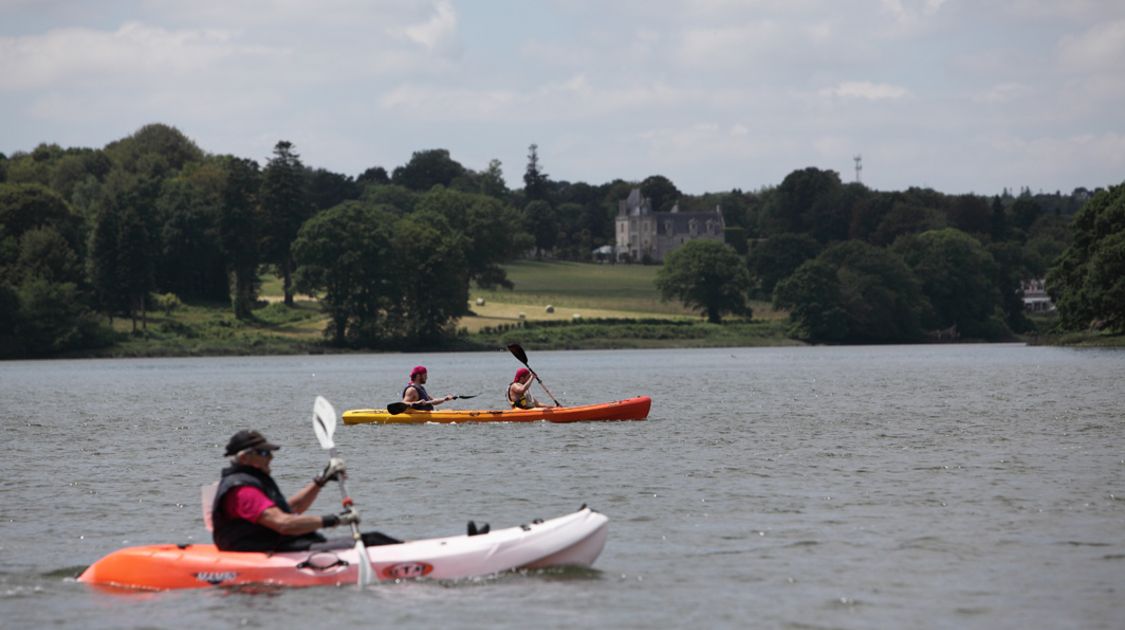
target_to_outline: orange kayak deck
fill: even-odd
[[[342,416],[344,424],[362,424],[366,423],[391,424],[456,423],[485,422],[525,422],[544,421],[558,423],[598,421],[626,421],[647,419],[651,406],[651,398],[646,395],[612,402],[577,406],[551,407],[530,410],[518,409],[490,410],[441,410],[425,411],[409,409],[399,414],[392,415],[386,409],[361,409],[345,411]]]

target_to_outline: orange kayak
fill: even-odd
[[[409,409],[399,414],[391,414],[385,409],[362,409],[345,411],[342,416],[344,424],[378,423],[383,424],[458,423],[479,422],[521,422],[544,421],[559,423],[590,421],[608,421],[645,420],[650,410],[652,399],[646,395],[612,402],[577,406],[552,407],[528,410],[520,409],[488,410],[440,410],[425,411]]]

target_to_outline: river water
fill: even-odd
[[[655,400],[647,422],[338,427],[336,443],[350,465],[349,487],[368,527],[409,539],[461,533],[470,518],[501,527],[564,514],[586,502],[611,518],[608,544],[593,570],[514,574],[465,581],[382,584],[360,593],[354,587],[290,589],[264,594],[213,589],[157,594],[111,594],[89,588],[73,579],[87,564],[123,545],[207,540],[200,518],[199,486],[216,479],[227,439],[238,428],[257,428],[283,447],[273,462],[275,476],[288,494],[307,481],[326,461],[309,424],[314,396],[322,393],[341,411],[395,401],[414,363],[428,365],[430,394],[481,394],[461,408],[501,406],[504,386],[520,363],[506,353],[0,362],[0,622],[5,627],[413,627],[1123,628],[1125,619],[1125,352],[1012,345],[931,345],[867,347],[531,352],[529,362],[563,404],[607,401],[645,393]],[[332,511],[339,499],[327,494],[313,511]]]

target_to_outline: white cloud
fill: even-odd
[[[825,89],[819,93],[823,96],[849,99],[882,100],[896,100],[910,96],[910,91],[904,87],[881,83],[875,83],[863,81],[851,81],[838,84],[834,87]]]
[[[451,48],[457,31],[457,15],[451,3],[445,0],[436,3],[433,15],[425,22],[408,26],[403,30],[408,38],[430,50],[445,50]]]
[[[886,11],[890,13],[899,23],[908,25],[917,23],[923,18],[927,18],[936,14],[941,8],[945,4],[945,0],[923,0],[920,8],[913,9],[905,6],[903,0],[879,0]]]
[[[236,33],[215,29],[172,30],[129,21],[113,32],[79,28],[55,29],[38,36],[0,38],[0,89],[13,90],[40,88],[72,82],[89,85],[141,75],[182,75],[210,69],[226,60],[238,58],[242,61],[255,58],[286,55],[286,50],[236,43]]]
[[[973,96],[973,100],[977,102],[989,104],[1002,104],[1014,101],[1025,96],[1029,91],[1028,86],[1021,83],[1013,82],[1004,82],[991,86],[986,90]]]
[[[693,28],[686,29],[680,37],[677,52],[673,58],[680,65],[687,67],[714,69],[741,65],[746,62],[748,56],[775,48],[782,43],[781,30],[777,24],[768,20],[732,26],[699,29]]]
[[[1119,73],[1125,73],[1125,19],[1097,24],[1076,35],[1067,35],[1062,38],[1058,47],[1061,60],[1065,67],[1074,70],[1085,71],[1092,70],[1097,71],[1108,70]]]

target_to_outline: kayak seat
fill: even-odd
[[[467,526],[467,535],[472,536],[490,533],[490,526],[488,523],[484,523],[481,527],[478,528],[474,521],[470,520]]]

